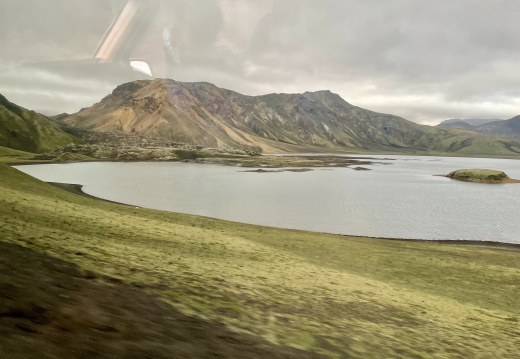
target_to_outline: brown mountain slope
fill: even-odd
[[[339,96],[328,91],[308,92],[301,94],[272,94],[261,96],[247,96],[206,83],[185,83],[162,79],[150,81],[136,81],[119,86],[100,102],[65,119],[65,124],[97,131],[112,131],[150,136],[213,147],[240,147],[273,152],[306,148],[384,150],[409,148],[424,149],[444,135],[443,131],[416,124],[395,116],[372,112],[349,104]]]
[[[337,151],[407,152],[452,153],[465,156],[520,156],[520,141],[455,129],[443,129],[420,125],[396,116],[369,111],[349,104],[338,95],[329,91],[307,92],[300,94],[271,94],[260,96],[247,96],[206,83],[186,83],[165,79],[157,79],[150,81],[135,81],[118,86],[112,93],[93,106],[61,120],[69,126],[96,131],[130,133],[208,147],[235,148],[266,152],[300,152]]]

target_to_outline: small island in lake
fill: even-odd
[[[483,169],[462,169],[451,172],[447,175],[443,175],[443,176],[454,179],[459,180],[472,182],[489,183],[520,183],[520,180],[512,179],[507,176],[503,171]]]

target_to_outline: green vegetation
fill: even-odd
[[[460,156],[467,156],[510,157],[520,158],[520,141],[515,139],[511,139],[495,136],[488,136],[465,130],[457,129],[447,129],[439,141],[431,144],[429,148],[429,152],[436,152],[440,155],[453,154]]]
[[[34,154],[32,153],[16,150],[9,148],[1,146],[0,147],[0,162],[7,163],[22,163],[28,161],[32,161],[33,157],[34,159]]]
[[[52,150],[70,143],[81,143],[84,142],[64,132],[43,116],[35,112],[27,110],[10,102],[4,97],[0,95],[0,145],[17,150],[34,153],[39,153]]]
[[[520,181],[510,179],[504,172],[495,170],[483,169],[461,169],[449,173],[446,177],[459,180],[468,181],[478,182],[495,183],[519,182]]]
[[[520,351],[520,259],[520,252],[481,247],[341,236],[272,228],[120,205],[78,196],[34,179],[0,163],[0,228],[2,241],[17,243],[79,265],[83,270],[108,275],[129,283],[137,283],[184,313],[217,320],[233,330],[248,332],[274,342],[326,354],[333,358],[514,358]]]

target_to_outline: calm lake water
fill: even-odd
[[[368,166],[372,171],[356,171],[350,168],[317,169],[309,172],[251,173],[242,168],[201,164],[166,162],[136,162],[132,163],[110,162],[16,166],[18,169],[44,181],[82,184],[86,193],[103,198],[149,208],[200,215],[248,223],[332,233],[393,238],[469,240],[485,240],[520,243],[520,184],[505,184],[493,185],[461,182],[433,175],[446,173],[463,168],[484,168],[504,170],[510,177],[520,179],[520,160],[396,156],[367,156],[378,162]]]

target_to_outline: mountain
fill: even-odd
[[[448,119],[450,120],[445,120],[436,126],[437,127],[446,127],[452,124],[457,123],[457,124],[462,123],[467,124],[473,126],[477,126],[492,122],[501,121],[501,119]]]
[[[454,128],[458,128],[466,130],[472,131],[477,127],[467,122],[459,121],[447,122],[450,120],[446,120],[439,124],[434,127],[439,128],[445,129]]]
[[[470,131],[436,128],[417,124],[393,115],[377,113],[349,104],[338,95],[328,91],[306,92],[302,94],[271,94],[260,96],[247,96],[206,83],[185,83],[167,79],[156,79],[131,82],[118,86],[113,92],[91,107],[59,120],[67,126],[88,130],[142,135],[207,147],[234,148],[265,152],[347,151],[449,153],[468,155],[518,156],[520,152],[520,142],[481,135]]]
[[[507,120],[493,122],[484,124],[479,126],[474,129],[481,134],[490,135],[501,136],[513,138],[520,138],[520,115]]]
[[[274,152],[312,146],[323,149],[357,149],[378,150],[406,148],[426,148],[431,142],[435,142],[439,131],[426,126],[419,125],[396,116],[373,112],[349,104],[339,96],[328,91],[308,92],[301,94],[271,94],[260,96],[247,96],[206,83],[186,83],[163,79],[158,79],[151,81],[136,81],[119,86],[100,102],[63,120],[68,125],[96,131],[114,131],[155,137],[213,147],[236,147],[258,149],[268,152]]]
[[[28,110],[10,102],[0,94],[0,146],[16,150],[37,153],[46,152],[70,143],[81,142],[80,140],[64,132],[59,128],[53,124],[44,116],[32,111]]]
[[[484,135],[505,137],[512,139],[520,139],[520,115],[507,120],[480,120],[476,119],[458,120],[456,119],[443,121],[443,122],[436,126],[436,128],[449,129],[457,128],[480,133]]]

